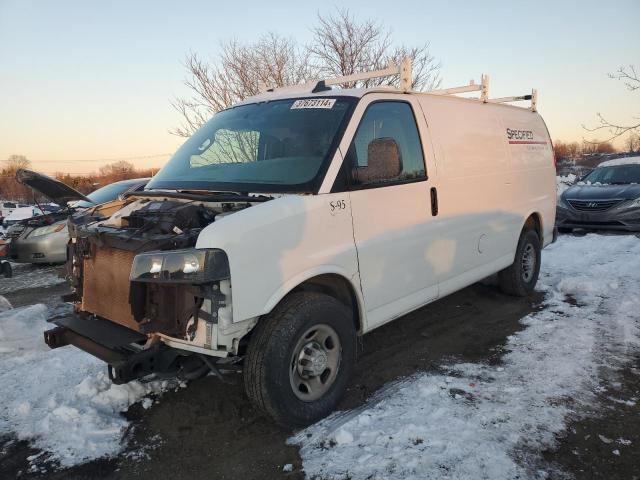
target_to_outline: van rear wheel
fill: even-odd
[[[274,418],[278,424],[293,427],[305,426],[327,415],[334,409],[347,387],[356,359],[356,332],[350,309],[333,297],[313,292],[294,293],[286,298],[268,315],[261,319],[252,334],[244,364],[244,382],[247,395],[256,406]]]
[[[518,244],[514,261],[512,265],[499,272],[498,276],[500,288],[504,293],[515,296],[528,296],[534,289],[538,279],[541,259],[541,250],[540,239],[537,233],[533,230],[526,230],[521,235]]]

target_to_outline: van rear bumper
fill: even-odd
[[[109,378],[116,384],[123,384],[155,373],[166,374],[172,374],[177,372],[179,368],[179,357],[191,354],[167,346],[162,343],[157,343],[147,348],[143,348],[147,339],[146,335],[141,334],[106,320],[95,317],[86,318],[76,314],[71,314],[49,320],[57,327],[44,332],[44,341],[52,349],[72,345],[94,356],[107,363]]]

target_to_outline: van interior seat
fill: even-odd
[[[367,166],[354,168],[353,175],[356,180],[360,183],[371,183],[398,178],[402,170],[402,159],[400,151],[397,144],[394,139],[388,137],[373,139],[368,146],[368,162]]]

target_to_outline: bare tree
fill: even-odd
[[[171,132],[180,136],[189,136],[215,113],[243,100],[248,97],[259,93],[261,86],[279,87],[301,83],[313,76],[314,72],[308,60],[308,53],[297,46],[294,40],[282,37],[274,33],[263,35],[256,43],[242,44],[235,40],[222,44],[220,56],[213,64],[205,61],[195,53],[191,53],[187,56],[186,65],[189,75],[185,83],[192,93],[192,97],[185,99],[175,99],[173,105],[183,118],[183,124]]]
[[[135,168],[133,164],[124,160],[120,160],[103,166],[99,168],[99,172],[100,176],[107,177],[112,181],[121,180],[131,178]]]
[[[362,71],[384,69],[391,63],[399,65],[403,58],[408,57],[412,59],[413,79],[412,86],[413,90],[434,89],[440,84],[439,70],[441,66],[430,53],[428,43],[417,47],[400,46],[392,47],[391,32],[375,22],[369,20],[359,23],[347,9],[339,9],[334,15],[318,15],[318,25],[311,30],[314,36],[308,48],[319,72],[325,77],[350,75]],[[399,77],[384,77],[360,82],[352,82],[341,86],[345,88],[356,87],[368,87],[380,85],[399,85]]]
[[[626,151],[630,153],[634,153],[640,151],[640,134],[631,131],[625,141],[625,147]]]
[[[303,46],[290,39],[270,32],[253,43],[243,43],[233,40],[222,44],[220,54],[211,62],[204,60],[195,53],[188,53],[185,64],[188,74],[185,84],[191,92],[191,97],[175,99],[172,104],[182,117],[182,125],[172,131],[176,135],[189,136],[210,118],[215,113],[258,93],[262,86],[278,87],[298,84],[323,77],[347,75],[361,71],[385,68],[391,62],[399,64],[403,57],[411,57],[413,64],[413,88],[417,90],[430,89],[438,86],[440,82],[440,64],[430,55],[428,43],[418,46],[396,46],[392,44],[390,31],[372,21],[357,22],[345,8],[329,16],[318,15],[318,24],[312,28],[313,38],[309,45]],[[399,79],[395,77],[358,82],[356,86],[399,85]],[[246,152],[228,152],[230,161],[245,161]],[[342,85],[348,88],[355,85]]]
[[[31,161],[27,159],[25,155],[11,155],[4,161],[5,165],[3,170],[3,174],[9,175],[13,175],[19,169],[27,169],[31,167]]]
[[[611,141],[628,133],[640,133],[640,116],[633,116],[631,122],[627,123],[620,123],[611,121],[599,112],[597,113],[598,125],[593,128],[589,128],[583,125],[584,129],[590,132],[594,132],[603,130],[608,132],[609,136],[606,141]],[[610,78],[622,81],[628,90],[632,92],[640,91],[640,78],[634,65],[630,65],[627,67],[620,67],[615,73],[609,74]]]

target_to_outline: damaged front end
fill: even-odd
[[[215,197],[190,194],[152,194],[144,192],[68,219],[70,238],[67,269],[73,292],[67,299],[73,303],[75,315],[52,320],[59,326],[45,333],[45,340],[52,348],[72,344],[108,362],[110,379],[117,383],[123,383],[155,373],[182,373],[187,377],[210,370],[218,373],[210,357],[216,357],[229,368],[242,356],[243,338],[257,323],[253,319],[233,323],[230,269],[226,253],[218,249],[195,249],[196,241],[203,228],[221,219],[269,198],[226,194]]]

